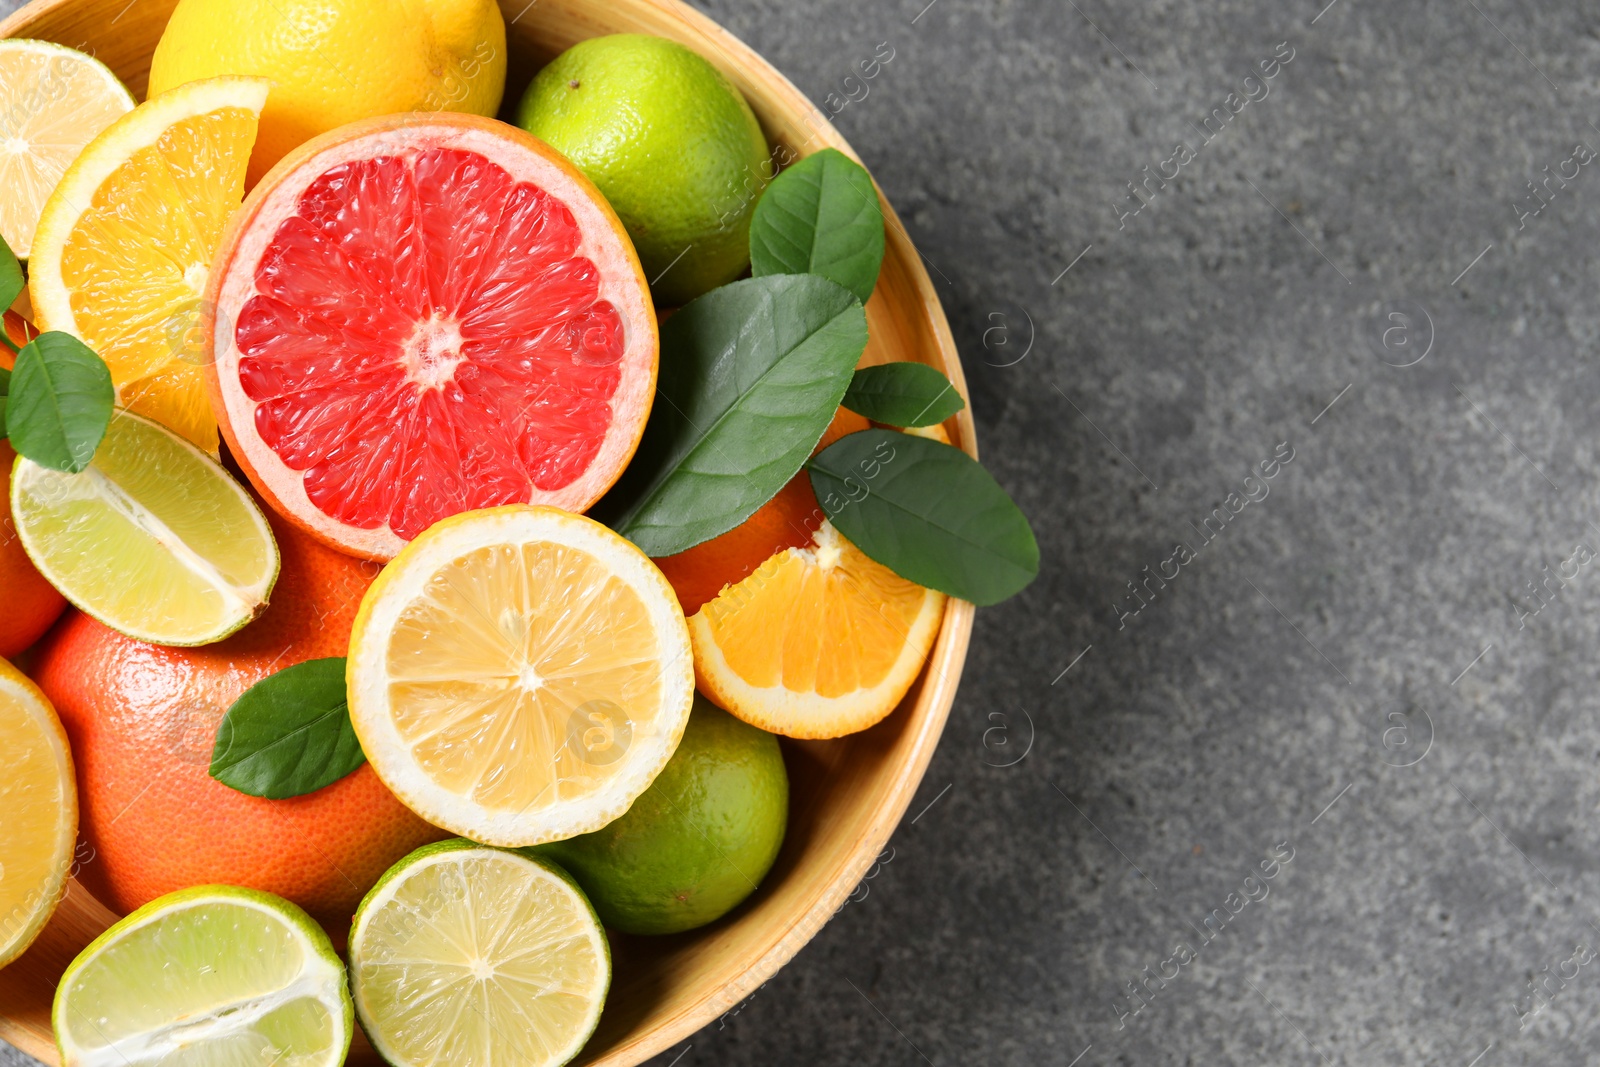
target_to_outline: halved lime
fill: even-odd
[[[83,1067],[200,1067],[204,1065],[273,1065],[277,1067],[338,1067],[346,1057],[353,1032],[352,1008],[342,966],[327,935],[304,911],[279,896],[230,886],[202,886],[167,895],[135,911],[94,940],[65,971],[56,990],[52,1020],[63,1063]]]
[[[350,939],[351,976],[356,1010],[373,1047],[394,1067],[446,1064],[457,1067],[517,1064],[526,1067],[558,1067],[580,1052],[598,1022],[610,984],[611,969],[608,943],[595,913],[576,883],[554,863],[458,839],[421,847],[391,868],[358,907]]]
[[[89,468],[77,475],[50,470],[19,456],[12,475],[11,506],[17,532],[29,557],[48,580],[81,610],[111,627],[137,639],[165,645],[200,645],[227,637],[263,611],[278,571],[279,556],[266,519],[244,489],[222,468],[193,445],[148,419],[118,410]]]

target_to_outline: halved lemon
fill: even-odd
[[[298,906],[268,893],[212,884],[184,890],[156,899],[109,928],[67,967],[56,989],[51,1021],[63,1063],[83,1067],[148,1067],[152,1065],[275,1065],[279,1067],[339,1067],[346,1057],[353,1032],[353,1013],[343,967],[326,933]]]
[[[202,375],[202,296],[225,223],[243,199],[245,174],[270,83],[259,78],[219,78],[187,84],[150,100],[103,130],[72,163],[44,206],[32,247],[29,289],[38,327],[79,336],[108,363],[122,405],[165,424],[214,455],[219,442]]]
[[[688,632],[674,592],[658,568],[633,544],[591,519],[545,506],[514,505],[459,514],[431,526],[402,550],[368,590],[353,626],[347,670],[351,719],[368,761],[392,792],[428,822],[479,842],[507,846],[534,845],[598,829],[627,810],[671,757],[686,725],[694,690]]]
[[[78,808],[73,765],[68,740],[50,702],[29,679],[4,659],[0,659],[0,770],[0,860],[0,966],[4,966],[25,951],[48,921],[67,886],[77,832]]]
[[[80,474],[62,474],[19,456],[13,469],[10,504],[17,533],[34,566],[73,604],[102,623],[139,640],[165,645],[196,645],[219,641],[263,612],[278,572],[279,555],[266,519],[244,489],[199,449],[152,421],[117,410],[90,466]]]
[[[107,66],[85,54],[50,42],[22,39],[0,39],[0,191],[0,234],[19,258],[28,259],[42,208],[62,177],[86,145],[114,121],[134,109],[135,101]]]
[[[425,846],[400,861],[382,878],[358,908],[350,937],[352,990],[363,1028],[384,1060],[396,1067],[492,1067],[503,1064],[555,1067],[575,1057],[595,1029],[609,989],[611,970],[608,941],[591,905],[572,878],[551,862],[458,839]]]
[[[945,595],[908,582],[861,552],[825,520],[808,548],[792,548],[773,556],[745,580],[729,587],[688,620],[699,690],[745,723],[795,738],[833,738],[868,728],[892,712],[915,680],[933,644],[943,616]]]

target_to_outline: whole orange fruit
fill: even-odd
[[[67,602],[34,567],[26,555],[13,523],[10,508],[10,480],[15,454],[7,441],[0,439],[0,590],[4,591],[5,608],[0,613],[0,658],[12,659],[39,639],[64,610]]]
[[[345,655],[355,611],[379,568],[327,549],[268,512],[281,553],[281,571],[268,609],[261,617],[221,643],[195,648],[166,648],[135,641],[75,612],[40,644],[34,677],[56,707],[71,740],[79,786],[82,834],[95,853],[79,877],[106,905],[124,914],[166,893],[198,884],[224,883],[272,892],[300,904],[342,942],[357,903],[389,866],[420,845],[449,836],[404,808],[368,766],[312,794],[281,800],[257,798],[234,791],[208,775],[217,726],[235,699],[259,679],[302,660]]]
[[[675,555],[653,560],[672,584],[686,617],[694,615],[707,602],[715,598],[725,586],[741,582],[775,554],[789,549],[809,546],[824,517],[812,489],[807,471],[802,470],[771,500],[734,529]],[[847,434],[870,428],[870,423],[863,417],[841,406],[813,452],[820,451]]]

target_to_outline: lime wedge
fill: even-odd
[[[352,1008],[341,964],[325,932],[302,909],[274,895],[230,886],[201,886],[167,895],[135,911],[92,942],[65,971],[56,990],[52,1020],[63,1063],[84,1067],[188,1067],[272,1064],[276,1067],[339,1067],[347,1054],[353,1030]]]
[[[611,980],[609,946],[595,913],[576,883],[554,863],[457,839],[424,846],[394,865],[358,907],[350,939],[351,975],[356,1011],[375,1049],[394,1067],[519,1065],[523,1067],[558,1067],[578,1054],[597,1025]]]
[[[77,607],[108,626],[137,639],[164,645],[198,645],[216,641],[239,629],[264,609],[278,570],[279,556],[265,517],[243,488],[222,468],[193,445],[148,419],[118,410],[89,468],[76,476],[48,469],[19,456],[11,483],[11,505],[16,528],[26,552],[43,575]]]

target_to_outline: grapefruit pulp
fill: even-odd
[[[231,223],[210,279],[205,326],[208,386],[223,435],[251,482],[290,520],[330,545],[366,558],[387,559],[428,526],[455,513],[512,503],[534,503],[583,512],[611,486],[632,456],[650,411],[658,359],[657,327],[645,277],[620,221],[588,180],[547,144],[504,124],[470,116],[413,114],[358,122],[309,142],[266,175]]]

